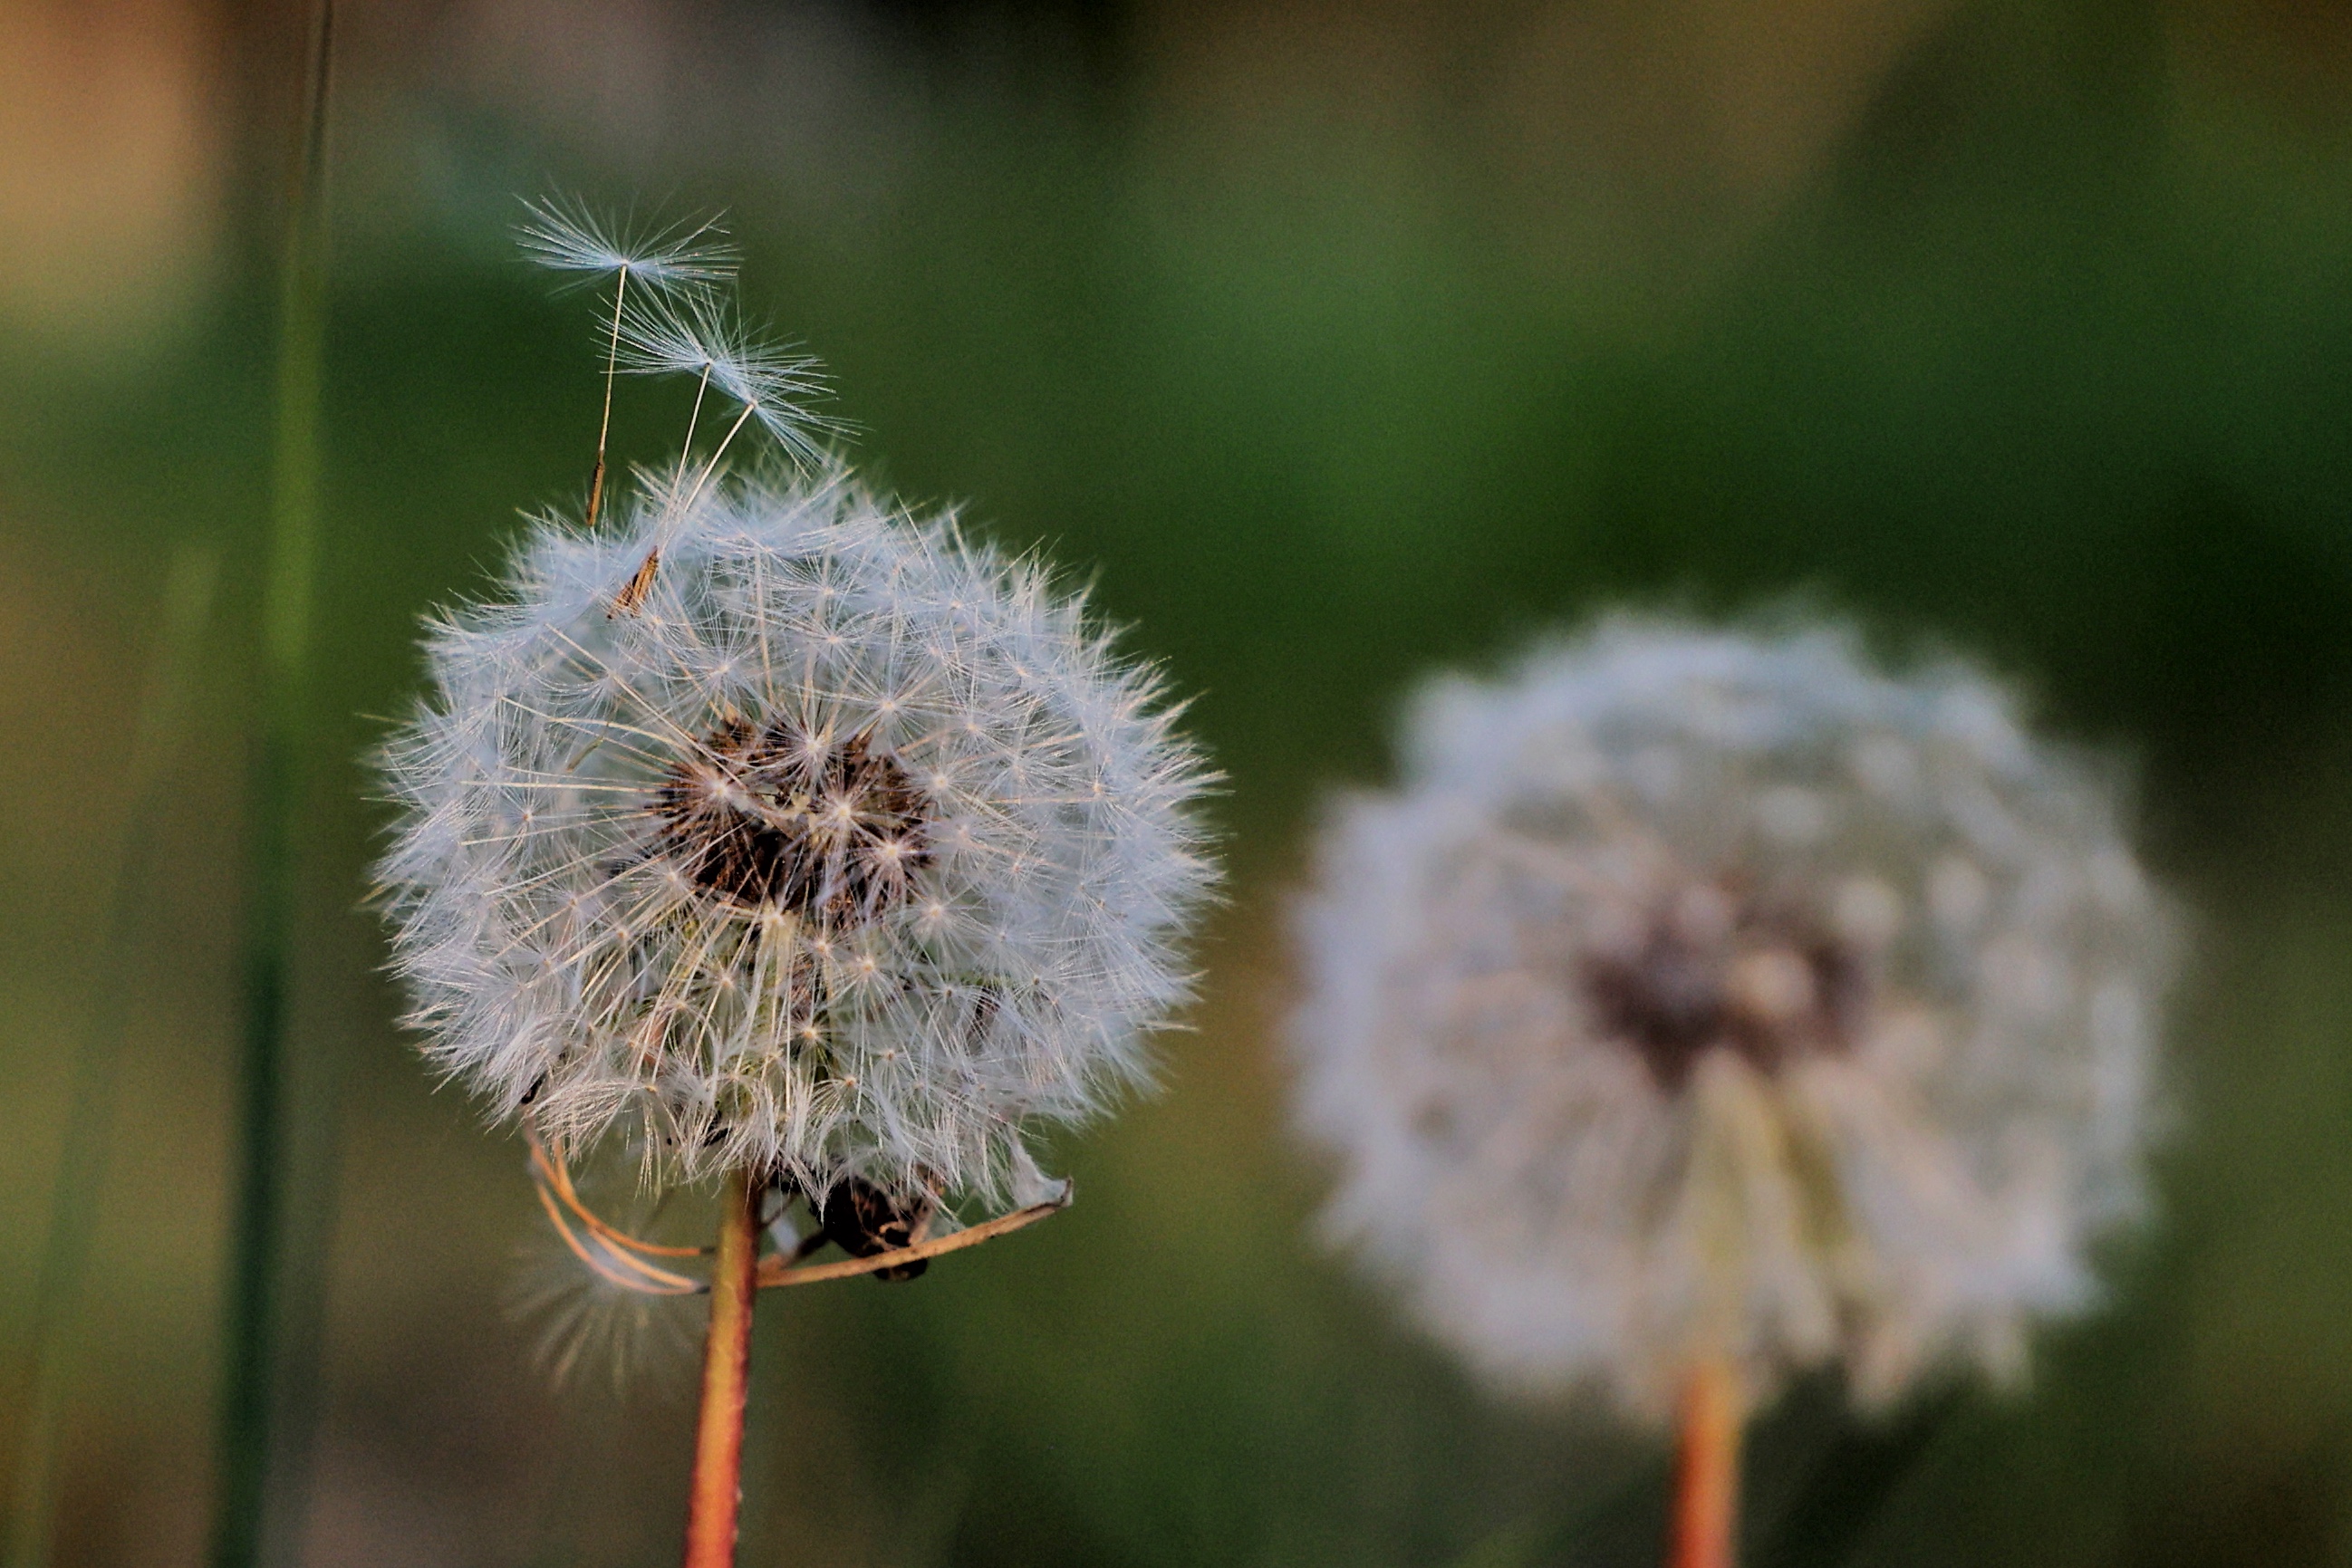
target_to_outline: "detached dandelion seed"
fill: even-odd
[[[837,422],[811,415],[806,404],[824,392],[826,384],[817,360],[769,345],[743,320],[734,300],[705,293],[641,297],[618,316],[619,368],[634,373],[687,375],[736,404],[739,413],[705,467],[714,471],[746,423],[756,420],[784,452],[802,461],[823,461],[824,437],[842,433]],[[689,492],[680,504],[690,505],[695,497]]]
[[[762,346],[677,257],[627,256],[579,218],[541,215],[536,246],[550,259],[678,284],[615,307],[612,368],[685,372],[739,406],[736,425],[698,466],[688,453],[649,473],[596,528],[541,518],[520,547],[499,601],[443,614],[426,636],[431,694],[384,748],[381,770],[400,815],[379,875],[427,1058],[503,1116],[525,1121],[545,1211],[569,1252],[604,1285],[654,1296],[707,1291],[712,1301],[687,1561],[703,1566],[731,1558],[748,1330],[754,1289],[861,1273],[910,1280],[933,1259],[1034,1221],[1067,1200],[1028,1154],[1032,1130],[1090,1118],[1148,1075],[1144,1039],[1190,992],[1180,945],[1214,880],[1194,808],[1209,778],[1155,672],[1129,662],[1046,571],[869,493],[824,449],[796,400],[817,383],[809,362]],[[724,1215],[716,1249],[660,1248],[605,1224],[577,1195],[568,1161],[609,1138],[634,1145],[653,1186],[719,1177]],[[720,465],[747,422],[800,464],[730,479]],[[762,1225],[797,1201],[814,1230],[761,1260]],[[1019,1207],[959,1230],[961,1199]],[[802,1262],[826,1243],[851,1255],[841,1263]]]
[[[614,225],[576,199],[557,195],[521,204],[530,217],[517,232],[520,246],[534,262],[553,271],[581,274],[587,277],[633,275],[642,282],[665,287],[701,287],[724,283],[733,277],[740,256],[715,217],[647,225]]]
[[[1293,1021],[1301,1123],[1338,1155],[1328,1228],[1402,1287],[1419,1320],[1501,1388],[1539,1393],[1596,1384],[1641,1420],[1683,1419],[1679,1563],[1727,1563],[1741,1417],[1798,1370],[1836,1362],[1864,1405],[1885,1405],[1939,1365],[2018,1377],[2032,1322],[2093,1304],[2092,1240],[2144,1210],[2158,1010],[2173,965],[2173,923],[2126,847],[2116,794],[2104,773],[2026,735],[2000,688],[1957,663],[1896,679],[1870,668],[1849,634],[1822,629],[1772,638],[1622,619],[1579,641],[1540,647],[1502,682],[1440,681],[1413,709],[1400,787],[1345,801],[1330,819],[1298,923],[1307,993]]]
[[[614,279],[614,307],[607,336],[605,389],[584,524],[592,529],[600,518],[604,486],[614,381],[633,278],[660,295],[681,289],[701,289],[733,277],[737,256],[714,219],[681,222],[632,231],[603,222],[584,204],[554,196],[523,205],[531,217],[518,232],[521,247],[534,261],[553,270]]]

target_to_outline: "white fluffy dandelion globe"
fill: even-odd
[[[380,872],[394,920],[394,951],[430,1057],[504,1115],[527,1110],[541,1133],[572,1147],[624,1124],[670,1175],[750,1166],[819,1196],[852,1176],[894,1189],[1006,1191],[1024,1179],[1024,1125],[1080,1119],[1147,1071],[1142,1040],[1188,993],[1179,943],[1213,880],[1194,809],[1205,778],[1150,671],[1125,661],[1040,570],[888,507],[837,472],[648,497],[594,534],[542,523],[521,547],[501,599],[442,616],[426,641],[431,693],[386,749],[383,769],[399,817]]]
[[[1850,635],[1822,630],[1771,638],[1628,619],[1536,652],[1503,681],[1444,680],[1421,695],[1396,789],[1345,800],[1328,821],[1297,923],[1307,988],[1292,1025],[1301,1123],[1337,1156],[1328,1226],[1401,1286],[1421,1321],[1501,1386],[1535,1392],[1597,1383],[1635,1415],[1662,1415],[1692,1365],[1727,1360],[1756,1398],[1796,1371],[1836,1360],[1864,1402],[1890,1399],[1938,1363],[2016,1374],[2030,1322],[2090,1303],[2094,1239],[2143,1208],[2158,1009],[2173,963],[2172,921],[2135,863],[2108,777],[2025,734],[2001,689],[1958,664],[1897,678],[1872,669]]]

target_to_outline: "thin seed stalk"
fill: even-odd
[[[1736,1370],[1721,1357],[1708,1357],[1693,1367],[1685,1383],[1680,1414],[1680,1448],[1675,1492],[1669,1568],[1735,1568],[1741,1442],[1744,1409]]]
[[[704,1356],[699,1412],[684,1550],[684,1568],[732,1568],[737,1541],[748,1367],[755,1291],[758,1196],[747,1172],[738,1169],[727,1177],[710,1290],[711,1308]]]
[[[606,473],[607,446],[617,361],[617,349],[629,277],[629,266],[623,264],[617,277],[605,377],[602,417],[584,525],[593,530],[598,521]]]

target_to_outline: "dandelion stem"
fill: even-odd
[[[1693,1367],[1685,1385],[1681,1412],[1681,1444],[1675,1496],[1669,1568],[1733,1568],[1736,1558],[1736,1535],[1743,1409],[1736,1370],[1721,1357],[1709,1356]]]
[[[277,427],[262,612],[263,648],[253,785],[239,1142],[227,1297],[226,1360],[212,1556],[215,1568],[247,1568],[261,1554],[277,1397],[284,1275],[284,1166],[291,1149],[286,1105],[287,1008],[296,919],[294,908],[320,478],[320,404],[323,371],[327,253],[326,168],[333,17],[332,0],[317,0],[310,30],[305,106],[287,206],[275,394]]]
[[[748,1364],[755,1291],[758,1197],[746,1172],[738,1168],[727,1177],[710,1289],[711,1307],[704,1359],[700,1405],[684,1551],[684,1568],[731,1568],[737,1537]]]

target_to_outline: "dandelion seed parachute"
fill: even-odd
[[[1823,629],[1769,638],[1631,618],[1538,650],[1501,682],[1440,681],[1413,709],[1400,787],[1345,800],[1331,815],[1297,921],[1307,992],[1292,1021],[1300,1122],[1338,1156],[1328,1228],[1403,1287],[1419,1319],[1502,1387],[1535,1393],[1598,1383],[1636,1416],[1663,1418],[1692,1366],[1727,1361],[1754,1399],[1799,1369],[1837,1360],[1864,1403],[1890,1400],[1938,1364],[2018,1375],[2029,1322],[2092,1302],[2091,1242],[2145,1208],[2144,1150],[2155,1124],[2156,1012],[2173,965],[2173,922],[2126,847],[2116,792],[2104,773],[2026,735],[2000,688],[1958,663],[1896,679],[1871,668],[1849,634]]]
[[[627,273],[646,282],[671,288],[714,284],[733,277],[738,256],[713,219],[620,228],[600,218],[583,204],[557,195],[523,204],[530,218],[518,232],[522,249],[535,262],[552,270],[598,276]]]
[[[394,953],[430,1058],[505,1116],[524,1111],[557,1146],[578,1148],[625,1124],[665,1177],[750,1168],[819,1198],[853,1176],[889,1190],[1034,1195],[1024,1126],[1082,1119],[1148,1073],[1141,1038],[1188,994],[1178,943],[1213,881],[1193,809],[1206,778],[1152,672],[1126,662],[1040,568],[967,539],[948,518],[907,516],[832,465],[814,474],[702,487],[692,500],[654,479],[609,527],[590,535],[545,520],[523,542],[502,600],[446,613],[427,636],[432,694],[383,751],[383,773],[400,816],[380,873],[394,919]]]
[[[844,433],[839,422],[809,414],[806,402],[824,391],[825,380],[816,359],[773,347],[751,329],[731,300],[707,293],[663,291],[630,301],[619,319],[620,368],[635,374],[678,374],[701,379],[755,419],[781,448],[803,460],[824,461],[824,437]]]

